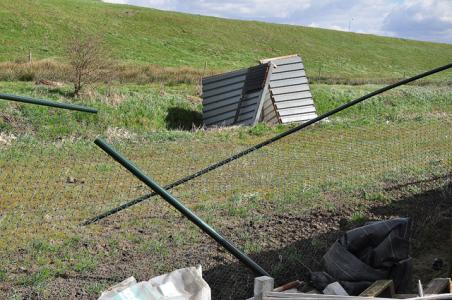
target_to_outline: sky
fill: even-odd
[[[452,0],[247,0],[103,0],[110,3],[127,4],[166,10],[221,17],[225,18],[260,21],[325,28],[345,31],[349,31],[420,40],[448,43],[452,44]]]

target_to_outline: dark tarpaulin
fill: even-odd
[[[409,219],[405,218],[400,218],[384,221],[372,222],[358,228],[348,231],[338,240],[334,243],[323,257],[322,262],[323,272],[311,272],[311,279],[312,283],[317,289],[322,290],[329,284],[333,282],[338,281],[350,295],[358,295],[373,283],[374,281],[384,279],[393,279],[396,291],[401,294],[406,291],[411,280],[412,262],[409,252]]]

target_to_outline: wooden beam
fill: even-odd
[[[428,295],[445,293],[449,293],[450,291],[450,279],[448,278],[435,278],[429,282],[427,286],[424,290],[424,295]]]
[[[368,297],[372,297],[381,296],[392,298],[395,294],[394,285],[392,280],[380,280],[376,281],[364,291],[358,296]]]

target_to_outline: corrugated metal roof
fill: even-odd
[[[223,74],[203,78],[203,121],[206,126],[224,126],[236,124],[247,125],[252,125],[259,121],[274,123],[305,122],[317,116],[309,87],[308,81],[301,58],[297,55],[286,56],[262,60],[260,65]]]
[[[257,66],[228,73],[203,78],[203,121],[206,126],[249,125],[255,124],[261,108],[261,99],[264,91],[266,91],[269,65],[267,64]]]

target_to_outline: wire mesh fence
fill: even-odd
[[[364,115],[350,122],[350,115],[341,113],[322,123],[292,135],[171,190],[173,194],[203,219],[255,260],[281,284],[296,279],[306,279],[309,271],[318,269],[321,257],[336,238],[346,229],[369,220],[409,215],[413,220],[413,255],[420,261],[415,267],[416,274],[424,276],[430,257],[424,258],[427,247],[435,255],[440,255],[445,248],[441,238],[450,222],[450,175],[452,168],[452,118],[450,114],[417,112],[397,120],[377,119],[367,122]],[[96,298],[103,289],[130,276],[143,280],[182,267],[201,264],[215,299],[244,299],[252,295],[253,274],[158,196],[149,199],[89,226],[82,226],[81,222],[151,191],[87,139],[74,139],[44,142],[29,137],[2,144],[0,154],[0,236],[0,281],[4,282],[0,295],[48,298]],[[163,186],[249,147],[271,135],[244,136],[233,130],[217,130],[206,134],[159,138],[115,135],[109,137],[110,143]],[[381,99],[371,100],[368,105],[377,105]]]

